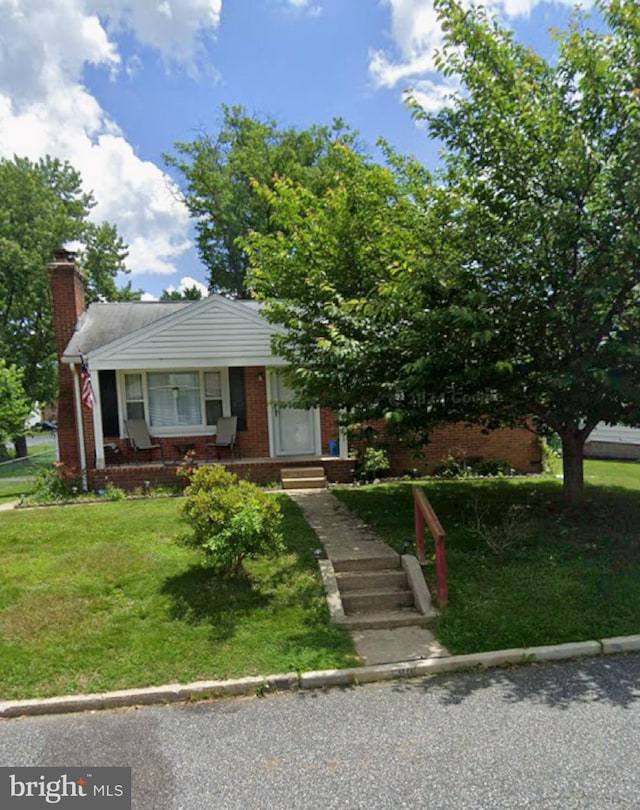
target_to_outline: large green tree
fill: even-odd
[[[4,443],[8,439],[24,432],[27,420],[31,409],[22,385],[22,372],[14,366],[7,366],[4,360],[0,358],[0,443]]]
[[[565,496],[574,503],[583,495],[583,444],[598,421],[640,424],[640,6],[630,0],[613,0],[599,5],[607,27],[594,32],[579,12],[566,32],[557,34],[557,53],[550,62],[521,45],[484,10],[468,8],[455,0],[436,0],[446,39],[437,60],[443,73],[459,87],[439,113],[427,114],[413,101],[413,112],[443,144],[443,167],[432,179],[412,162],[390,156],[396,192],[371,200],[370,168],[360,165],[343,178],[339,199],[334,191],[312,200],[307,189],[288,184],[263,192],[287,237],[252,237],[255,283],[276,323],[305,324],[277,342],[292,364],[292,379],[307,400],[326,398],[335,378],[346,399],[385,412],[390,422],[410,431],[446,419],[462,419],[492,427],[532,422],[542,432],[557,432],[562,440]],[[362,221],[362,228],[351,230],[350,254],[358,258],[358,280],[353,289],[343,283],[344,257],[326,249],[346,221]],[[369,218],[379,211],[378,234],[361,213],[369,208]],[[398,228],[405,217],[406,245],[401,244]],[[331,217],[324,216],[330,205],[337,206]]]
[[[53,249],[65,243],[79,242],[85,245],[80,255],[87,280],[87,300],[116,298],[119,294],[114,281],[117,274],[126,271],[123,263],[127,251],[114,227],[106,223],[95,225],[87,219],[94,204],[93,196],[82,190],[80,175],[68,164],[48,157],[35,162],[16,157],[0,161],[0,356],[23,371],[22,385],[30,403],[49,401],[55,394],[56,370],[47,264],[52,258]]]
[[[353,144],[356,136],[337,119],[331,127],[313,126],[307,129],[283,128],[273,119],[250,116],[242,106],[222,106],[223,120],[220,130],[215,135],[203,134],[191,142],[175,143],[176,154],[164,156],[167,164],[179,170],[183,180],[184,200],[195,222],[199,254],[209,273],[209,286],[212,291],[240,297],[247,297],[246,275],[248,264],[247,256],[239,241],[251,231],[270,233],[273,228],[268,205],[255,190],[253,182],[270,185],[279,177],[287,177],[311,187],[320,188],[331,182],[327,164],[330,144],[337,139]]]
[[[96,301],[125,301],[138,300],[143,291],[141,289],[133,290],[130,281],[120,288],[116,281],[116,275],[130,273],[125,263],[129,250],[119,235],[115,226],[107,222],[97,224],[85,221],[82,239],[82,247],[77,258],[85,277],[85,299],[87,304]]]

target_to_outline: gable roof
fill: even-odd
[[[169,302],[146,304],[109,304],[91,305],[63,355],[64,362],[75,362],[81,353],[88,358],[92,368],[166,368],[185,367],[194,368],[241,365],[279,365],[283,362],[271,354],[271,336],[281,329],[269,325],[254,303],[227,299],[216,294],[195,302]]]
[[[89,355],[93,351],[141,329],[150,324],[188,305],[187,302],[167,301],[169,302],[93,302],[80,318],[75,332],[65,350],[64,360],[79,359],[81,355]]]

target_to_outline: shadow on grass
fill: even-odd
[[[204,623],[210,626],[211,640],[222,641],[232,636],[239,619],[267,606],[270,600],[269,596],[254,588],[248,576],[244,576],[233,580],[225,580],[218,576],[210,569],[202,565],[195,565],[178,575],[167,578],[160,589],[161,593],[170,597],[172,601],[170,612],[171,617],[192,624]]]
[[[485,690],[498,688],[503,694],[503,702],[515,704],[526,701],[540,704],[565,711],[576,704],[602,703],[622,708],[628,708],[640,699],[640,655],[622,655],[614,657],[598,657],[571,662],[534,664],[501,669],[436,676],[420,683],[393,684],[394,691],[428,690],[437,697],[442,704],[451,706],[460,704],[475,694]]]

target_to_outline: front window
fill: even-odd
[[[222,385],[221,374],[218,370],[214,372],[207,372],[204,374],[205,380],[205,393],[206,425],[216,425],[219,417],[223,415],[223,408]]]
[[[199,373],[195,372],[181,372],[179,373],[148,373],[147,380],[149,403],[149,418],[151,427],[182,426],[200,425],[201,421]]]
[[[216,426],[218,419],[229,409],[229,395],[227,375],[224,370],[190,371],[127,372],[123,374],[124,410],[127,419],[146,419],[150,429],[158,430],[166,435],[171,435],[173,429],[188,428],[205,433],[208,427]]]
[[[127,419],[145,419],[144,404],[144,396],[142,378],[142,374],[127,374],[125,378],[125,394]]]

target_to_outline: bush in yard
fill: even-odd
[[[180,539],[183,544],[203,551],[208,565],[225,578],[239,576],[244,560],[262,554],[274,554],[284,549],[279,529],[281,518],[280,507],[275,499],[252,483],[239,479],[220,465],[199,467],[192,474],[189,486],[185,490],[186,500],[182,508],[182,513],[190,524],[191,532]]]

